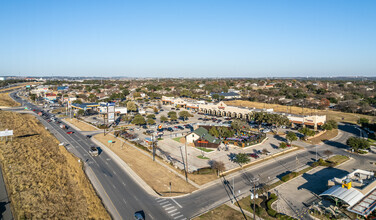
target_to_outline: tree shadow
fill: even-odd
[[[286,142],[287,140],[287,139],[282,137],[278,135],[274,135],[273,138],[279,141],[281,141]]]
[[[40,134],[26,134],[28,135],[22,135],[16,137],[18,138],[22,138],[35,136]]]
[[[0,218],[2,215],[6,210],[6,205],[11,203],[9,202],[11,201],[7,202],[0,202],[0,213],[1,215]]]
[[[333,178],[334,177],[339,177],[339,178],[343,177],[348,174],[348,172],[343,170],[338,169],[336,168],[328,167],[312,174],[306,173],[305,172],[302,176],[307,182],[297,188],[298,190],[305,189],[318,195],[328,189],[327,185],[327,181]]]
[[[346,145],[342,143],[336,141],[326,140],[322,142],[326,143],[325,144],[335,147],[344,149],[348,149],[349,147]]]

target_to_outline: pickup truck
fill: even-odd
[[[97,147],[92,146],[91,148],[90,146],[89,154],[92,156],[98,156],[99,155],[99,151],[98,151]]]

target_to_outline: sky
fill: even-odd
[[[261,77],[376,76],[376,1],[340,0],[256,0],[170,0],[99,1],[93,0],[0,0],[0,75],[65,76],[85,76],[164,77]]]

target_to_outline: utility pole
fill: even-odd
[[[317,145],[315,145],[316,153],[316,162],[318,160],[317,157]]]
[[[154,135],[153,133],[151,138],[152,142],[152,146],[153,156],[153,161],[155,161],[155,150],[156,152],[155,148],[155,144]]]
[[[256,202],[255,204],[255,199],[258,198],[258,194],[256,194],[256,181],[259,181],[259,178],[254,178],[253,180],[252,178],[253,188],[253,193],[252,191],[253,199],[253,212],[254,214],[253,219],[255,220],[256,218],[255,209],[256,205],[255,207]]]
[[[185,161],[186,167],[185,165],[186,169],[186,182],[188,182],[188,174],[189,170],[188,167],[187,152],[186,139],[185,140],[185,158],[186,156]]]

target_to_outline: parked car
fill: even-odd
[[[167,130],[171,132],[174,130],[170,127],[168,127]]]
[[[255,153],[248,153],[247,155],[253,158],[258,159],[259,157],[260,156]]]
[[[75,132],[69,131],[68,130],[67,134],[73,134]]]

